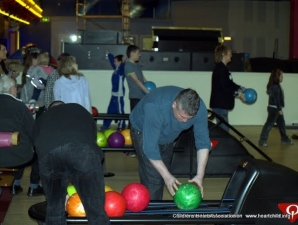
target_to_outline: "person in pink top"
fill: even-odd
[[[50,58],[48,53],[47,52],[43,52],[38,55],[38,65],[36,66],[31,66],[28,71],[27,77],[31,78],[31,83],[34,87],[33,93],[31,98],[30,103],[34,103],[38,100],[41,90],[44,90],[45,87],[47,82],[47,78],[54,70],[54,68],[50,66],[49,65]]]

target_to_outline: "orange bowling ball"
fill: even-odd
[[[86,217],[86,214],[83,205],[79,196],[78,193],[76,193],[74,194],[68,198],[66,206],[66,210],[69,216],[76,217]]]
[[[121,133],[124,137],[125,141],[125,146],[129,146],[133,145],[130,133],[130,129],[124,129],[126,130],[122,130]]]

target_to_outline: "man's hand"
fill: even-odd
[[[164,178],[165,184],[171,195],[174,196],[176,191],[178,190],[178,186],[176,185],[181,185],[181,184],[175,177],[170,174],[165,177]]]
[[[201,192],[202,197],[203,199],[203,180],[197,176],[196,176],[192,179],[187,181],[191,183],[196,183],[198,186]]]
[[[175,194],[175,190],[178,190],[177,184],[178,185],[182,184],[170,173],[165,165],[162,160],[153,160],[149,159],[149,160],[153,166],[158,172],[162,177],[164,181],[167,188],[172,196],[176,195]]]

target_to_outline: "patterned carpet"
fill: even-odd
[[[5,216],[9,207],[11,201],[13,197],[13,196],[10,192],[10,188],[8,187],[2,187],[2,195],[0,197],[0,224],[3,223]]]

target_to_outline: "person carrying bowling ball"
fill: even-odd
[[[283,70],[277,69],[272,70],[267,86],[267,93],[269,96],[268,106],[267,108],[268,116],[266,122],[263,127],[262,130],[259,141],[259,146],[266,147],[268,146],[267,141],[270,131],[275,123],[276,123],[280,133],[281,137],[281,144],[292,145],[293,143],[288,137],[286,133],[285,122],[283,112],[282,110],[285,105],[284,97],[284,93],[282,89],[280,84],[283,80]]]
[[[74,103],[65,104],[60,101],[51,103],[48,109],[36,122],[33,129],[33,139],[40,167],[40,174],[47,202],[46,225],[66,225],[65,208],[65,197],[67,193],[67,186],[70,179],[80,197],[87,216],[89,225],[110,224],[109,219],[104,209],[105,197],[103,168],[102,164],[104,157],[103,153],[96,143],[97,128],[92,115],[81,105]]]
[[[150,193],[150,200],[162,200],[163,196],[163,188],[165,184],[171,195],[174,195],[180,183],[169,171],[173,154],[174,142],[181,132],[188,129],[193,126],[195,140],[195,144],[197,151],[197,173],[195,177],[189,181],[197,184],[203,194],[203,179],[211,145],[209,137],[208,122],[208,115],[206,107],[203,101],[199,96],[197,92],[191,89],[185,89],[174,86],[166,86],[155,89],[147,95],[143,97],[130,114],[131,131],[131,135],[139,161],[139,174],[141,183],[147,187]]]
[[[149,93],[149,90],[143,84],[147,81],[138,62],[139,61],[141,56],[139,47],[138,47],[134,45],[129,45],[127,48],[126,55],[127,53],[127,59],[125,64],[124,71],[126,78],[129,90],[130,108],[131,112],[133,109],[143,96],[144,96]]]
[[[221,44],[216,47],[214,54],[216,66],[215,67],[212,74],[211,92],[210,103],[210,107],[214,112],[220,116],[227,122],[229,122],[228,116],[228,112],[234,108],[235,102],[235,98],[239,98],[243,102],[245,101],[245,97],[242,92],[246,89],[245,88],[235,83],[231,74],[228,69],[227,64],[231,61],[232,55],[232,51],[226,46]],[[229,133],[229,127],[224,124],[219,122],[221,121],[216,118],[217,123],[221,123],[218,125]]]

